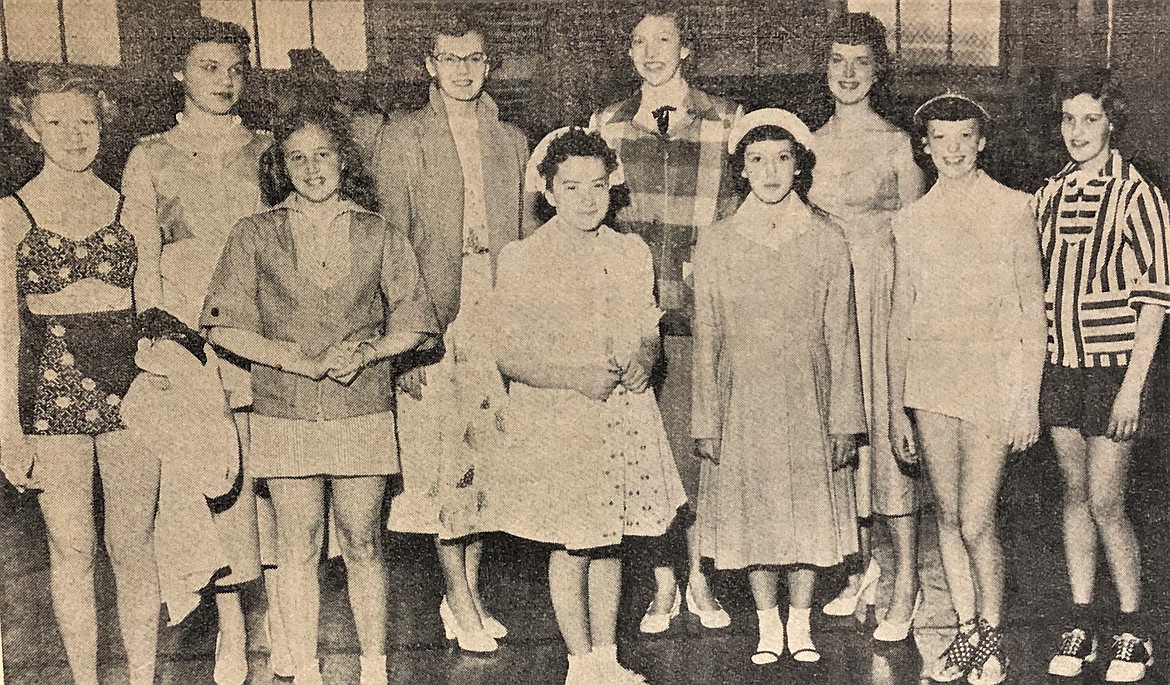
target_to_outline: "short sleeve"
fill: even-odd
[[[246,217],[234,226],[218,262],[205,299],[200,325],[206,328],[215,327],[234,328],[261,333],[261,319],[258,304],[258,280],[256,264],[256,224]]]
[[[1127,203],[1126,220],[1126,231],[1137,262],[1142,273],[1131,286],[1129,301],[1131,306],[1137,308],[1146,303],[1170,309],[1170,257],[1167,253],[1169,248],[1167,232],[1168,228],[1167,205],[1160,192],[1154,187],[1144,182],[1138,182]]]
[[[386,316],[385,331],[387,335],[397,333],[414,333],[437,336],[439,331],[436,313],[420,273],[417,258],[409,242],[402,232],[387,226],[384,240],[381,284],[386,300]]]

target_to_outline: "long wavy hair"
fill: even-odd
[[[274,206],[284,201],[295,189],[287,170],[283,145],[295,133],[310,125],[318,126],[327,133],[333,143],[341,161],[339,195],[370,211],[378,211],[378,202],[373,179],[364,168],[361,154],[350,133],[348,124],[343,117],[332,109],[319,103],[311,102],[294,108],[278,121],[274,128],[275,143],[265,152],[260,161],[260,186],[264,200],[268,206]]]

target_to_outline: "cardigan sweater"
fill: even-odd
[[[415,250],[424,282],[434,303],[440,328],[445,329],[458,315],[464,242],[464,194],[462,168],[442,95],[437,87],[432,86],[428,104],[419,110],[389,118],[378,135],[373,154],[372,170],[377,183],[381,211],[390,226],[405,232]],[[481,147],[488,243],[492,264],[504,244],[522,237],[524,218],[522,184],[528,153],[527,139],[517,128],[499,119],[498,107],[485,92],[477,101],[478,136]]]

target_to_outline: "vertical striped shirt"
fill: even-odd
[[[1134,166],[1114,150],[1100,174],[1087,174],[1075,163],[1071,163],[1037,192],[1037,207],[1045,282],[1049,363],[1076,368],[1127,365],[1133,348],[1138,308],[1147,304],[1170,307],[1170,259],[1167,242],[1168,207],[1159,190],[1144,179]]]

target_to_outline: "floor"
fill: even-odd
[[[734,618],[731,629],[705,631],[692,616],[678,619],[664,636],[646,637],[637,633],[637,621],[649,598],[649,570],[636,555],[628,561],[619,632],[622,660],[656,685],[807,684],[907,685],[921,682],[923,658],[939,653],[949,639],[955,621],[946,596],[933,525],[926,525],[920,555],[927,599],[913,640],[890,647],[878,646],[869,638],[875,619],[871,609],[863,625],[854,618],[814,617],[814,635],[825,658],[816,666],[798,666],[788,660],[769,667],[754,667],[747,659],[755,644],[755,622],[744,574],[719,574],[715,587]],[[442,588],[434,552],[426,538],[391,535],[386,546],[392,581],[390,596],[390,683],[418,685],[549,685],[563,683],[566,656],[553,619],[545,576],[546,553],[539,547],[503,536],[489,540],[484,562],[485,593],[493,610],[512,631],[499,653],[487,658],[461,655],[443,641],[436,610]],[[1001,526],[1007,564],[1007,648],[1013,662],[1009,682],[1030,685],[1055,681],[1044,673],[1049,650],[1059,638],[1061,608],[1066,585],[1059,528],[1059,494],[1056,467],[1049,448],[1043,443],[1027,455],[1011,460],[1001,498]],[[11,685],[67,685],[71,682],[49,603],[45,542],[36,503],[5,487],[0,498],[0,560],[3,566],[1,616],[5,682]],[[1170,480],[1158,446],[1146,445],[1134,463],[1130,504],[1144,553],[1147,597],[1157,648],[1167,644],[1170,607],[1168,556],[1164,551],[1170,541]],[[160,681],[166,685],[211,685],[215,610],[202,607],[183,626],[163,631],[160,647]],[[344,568],[325,565],[320,652],[328,685],[357,684],[357,643],[344,591]],[[103,684],[125,684],[124,659],[117,636],[108,566],[103,560],[98,579],[101,605]],[[251,647],[252,684],[275,683],[267,666],[267,650],[260,637]],[[842,584],[841,573],[832,573],[819,582],[818,601],[831,597]],[[1104,679],[1098,667],[1076,682],[1095,683]],[[1163,685],[1167,679],[1155,668],[1146,681]],[[879,590],[878,612],[889,590],[886,577]],[[879,562],[890,557],[887,545],[877,549]],[[1107,582],[1101,592],[1103,599],[1113,597]]]

